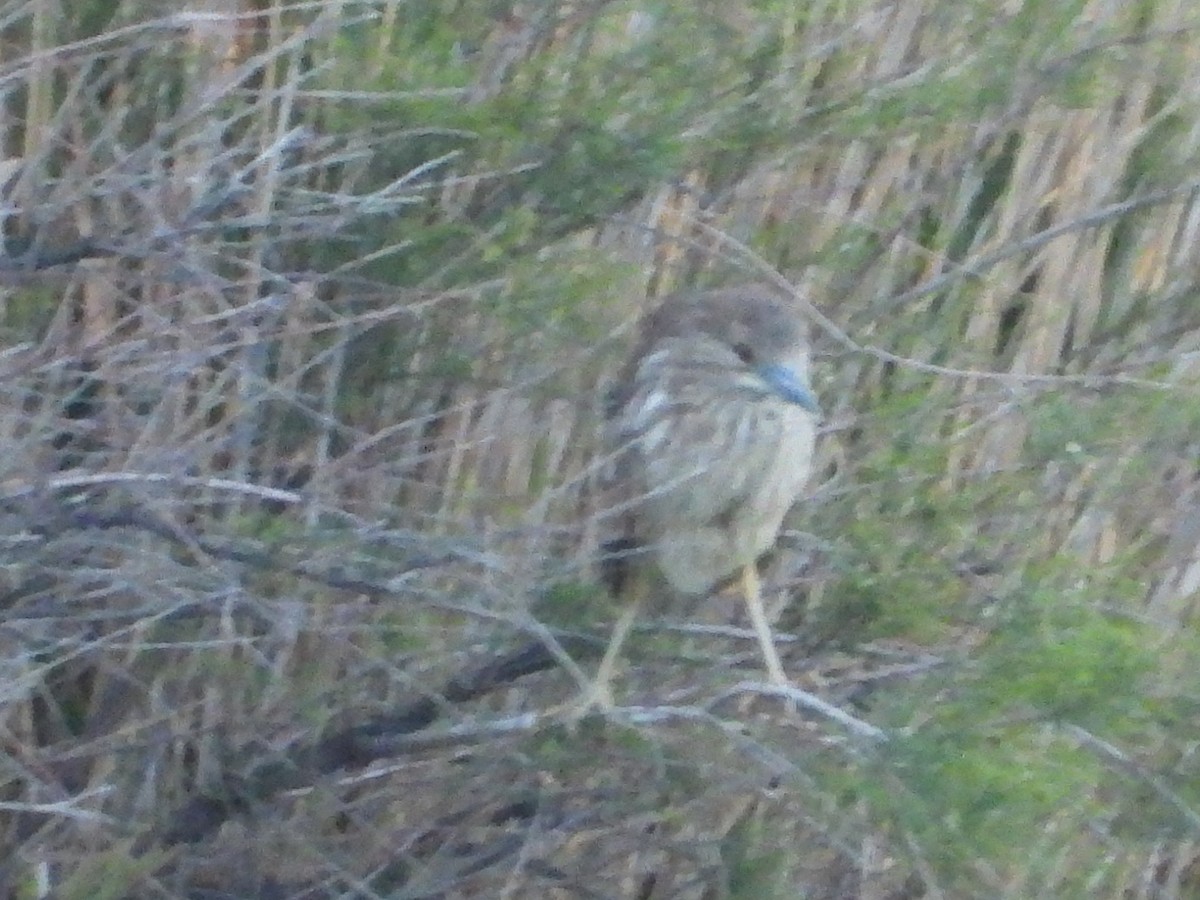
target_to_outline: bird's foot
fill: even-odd
[[[772,685],[785,688],[791,688],[795,686],[782,667],[777,658],[774,661],[774,665],[770,664],[766,666],[767,681]]]
[[[596,681],[589,684],[581,693],[571,700],[551,710],[550,715],[560,719],[573,728],[586,719],[592,716],[609,719],[617,707],[609,683]]]

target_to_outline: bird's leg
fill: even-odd
[[[615,671],[621,648],[635,621],[640,607],[640,597],[636,597],[628,604],[615,625],[609,642],[593,680],[582,697],[580,705],[582,714],[595,709],[603,712],[614,709],[615,705],[611,690],[611,681]]]
[[[625,591],[625,607],[615,625],[595,676],[578,697],[564,707],[560,707],[557,712],[565,712],[568,719],[579,720],[594,711],[611,712],[616,706],[611,689],[611,683],[620,655],[620,651],[636,619],[649,586],[644,575],[635,575],[629,582]]]
[[[757,568],[753,562],[743,567],[741,583],[749,615],[759,642],[771,683],[787,686],[790,682],[784,670],[774,644],[771,629],[765,614]]]

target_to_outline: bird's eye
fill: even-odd
[[[738,342],[733,348],[735,353],[743,363],[748,364],[752,363],[754,358],[754,353],[751,347],[747,344],[743,342]]]

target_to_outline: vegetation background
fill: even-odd
[[[1190,0],[294,0],[0,0],[1,253],[0,258],[0,891],[12,897],[369,898],[1200,898],[1200,592],[1200,9]],[[597,580],[599,399],[638,312],[666,291],[750,279],[785,279],[812,308],[824,422],[817,477],[764,570],[798,704],[765,692],[753,638],[729,597],[643,624],[628,647],[620,715],[568,728],[549,711],[578,692],[616,615]]]

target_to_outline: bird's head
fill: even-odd
[[[685,294],[667,300],[649,316],[645,332],[650,347],[670,344],[678,355],[686,354],[695,368],[708,367],[734,375],[738,389],[757,394],[771,393],[820,417],[821,409],[808,381],[809,349],[804,323],[796,313],[766,288],[757,285],[707,292],[702,303]]]

